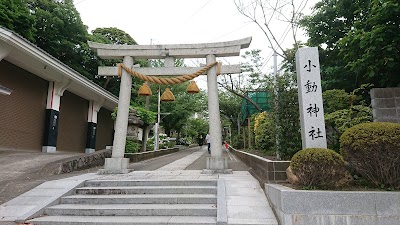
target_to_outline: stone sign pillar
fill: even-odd
[[[312,47],[310,48],[300,48],[296,53],[296,66],[298,89],[299,106],[301,125],[302,147],[303,149],[308,148],[327,148],[325,125],[322,95],[318,49],[317,47]]]
[[[112,174],[125,173],[129,173],[128,166],[129,162],[129,158],[124,158],[125,149],[127,132],[129,111],[131,95],[132,79],[129,73],[124,70],[122,70],[120,89],[117,115],[115,129],[113,146],[112,153],[112,158],[105,158],[105,164],[104,169],[100,170],[99,173],[108,173]],[[126,67],[131,68],[133,67],[133,58],[129,56],[125,56],[123,62]]]

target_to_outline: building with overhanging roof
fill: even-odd
[[[65,151],[90,153],[96,150],[104,149],[108,145],[112,145],[113,137],[114,122],[111,118],[111,113],[118,103],[118,98],[28,41],[16,33],[0,26],[0,149],[20,149],[47,152]]]

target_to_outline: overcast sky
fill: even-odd
[[[80,13],[83,23],[89,27],[89,32],[100,27],[116,27],[128,33],[140,44],[166,44],[199,43],[229,41],[252,36],[252,42],[250,46],[247,50],[256,49],[262,49],[265,65],[262,71],[267,72],[272,72],[273,61],[271,58],[272,52],[269,44],[263,32],[253,23],[249,19],[238,13],[233,0],[74,0],[75,7]],[[278,38],[282,38],[284,47],[291,47],[293,40],[290,33],[286,35],[288,24],[274,19],[272,29]],[[306,4],[303,12],[308,15],[311,11],[310,9],[318,0],[295,0],[296,4]],[[239,62],[240,58],[227,58],[224,64],[233,64]],[[306,40],[301,31],[299,31],[299,39]],[[243,0],[245,6],[249,5],[252,0]],[[192,60],[189,63],[197,64],[197,60]],[[290,9],[286,12],[290,15]],[[243,55],[245,50],[241,50]]]

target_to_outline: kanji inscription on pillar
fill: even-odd
[[[309,47],[305,48],[300,48],[296,53],[296,67],[298,87],[299,108],[301,124],[302,148],[327,148],[326,135],[323,105],[321,83],[319,57],[317,47]]]

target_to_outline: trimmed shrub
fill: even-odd
[[[319,148],[309,148],[300,151],[295,154],[291,159],[290,166],[294,175],[298,178],[301,185],[308,187],[316,187],[323,188],[338,187],[343,186],[348,183],[350,175],[347,171],[345,166],[345,162],[342,156],[334,151],[329,149]]]
[[[276,143],[275,132],[275,127],[273,124],[273,119],[271,115],[266,112],[262,112],[255,117],[254,129],[255,139],[255,147],[265,152],[269,151],[273,151]]]
[[[400,124],[381,122],[372,122],[356,125],[346,130],[340,138],[340,151],[344,158],[355,171],[378,187],[382,187],[400,189]]]
[[[137,153],[139,151],[140,145],[139,143],[135,142],[136,141],[130,138],[127,138],[126,140],[125,153]]]

